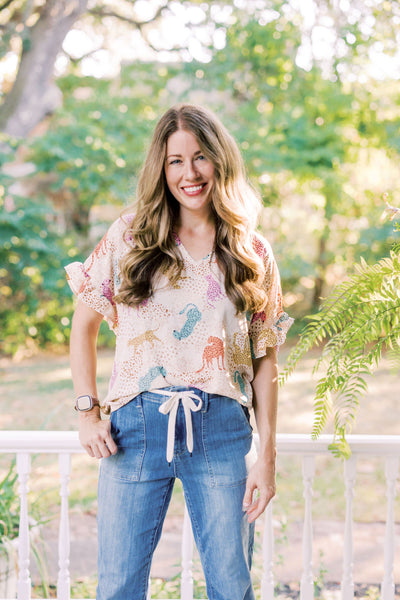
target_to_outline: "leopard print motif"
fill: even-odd
[[[124,405],[142,391],[176,385],[193,386],[206,392],[227,396],[250,407],[252,398],[253,359],[265,355],[269,348],[282,344],[292,321],[283,311],[279,274],[269,243],[257,234],[253,234],[253,247],[265,268],[264,287],[269,300],[263,311],[253,314],[238,313],[226,294],[223,275],[213,254],[199,261],[193,260],[175,233],[175,241],[182,260],[181,276],[173,287],[164,274],[160,274],[153,295],[135,307],[115,303],[114,298],[121,284],[120,261],[133,243],[125,233],[127,221],[135,217],[131,215],[115,222],[84,263],[74,262],[66,267],[68,282],[73,292],[84,302],[102,315],[116,334],[115,358],[107,396],[102,403],[104,410],[115,410]]]

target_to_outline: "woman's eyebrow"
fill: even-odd
[[[183,156],[180,154],[170,154],[169,156],[168,154],[166,158],[174,157],[178,157],[180,158]],[[195,156],[199,154],[202,154],[202,152],[203,151],[199,150],[197,151],[192,155]]]

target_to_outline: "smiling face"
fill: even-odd
[[[211,161],[204,156],[194,135],[188,131],[179,129],[168,137],[165,165],[164,169],[167,185],[171,193],[180,205],[180,212],[185,211],[192,214],[209,216],[210,212],[210,196],[214,183],[214,166]]]

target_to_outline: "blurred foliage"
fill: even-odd
[[[353,184],[353,170],[369,168],[361,165],[360,154],[387,145],[394,147],[386,132],[386,124],[377,115],[380,104],[376,90],[342,82],[338,77],[325,78],[317,64],[308,71],[298,67],[296,61],[300,40],[299,28],[282,12],[264,25],[255,20],[239,21],[228,29],[226,47],[215,55],[214,59],[206,69],[199,63],[186,65],[186,74],[193,82],[187,97],[194,99],[206,89],[210,98],[217,88],[220,92],[216,105],[241,146],[251,179],[261,190],[266,208],[263,221],[264,230],[273,242],[286,287],[307,298],[298,314],[305,310],[317,310],[321,299],[329,289],[328,280],[335,279],[337,271],[346,274],[363,253],[364,259],[375,261],[385,254],[393,240],[389,225],[376,228],[376,222],[382,212],[381,197],[388,183],[383,180],[370,191],[361,180]],[[305,276],[313,291],[311,298],[300,282]],[[365,243],[369,231],[375,237],[370,245]]]
[[[48,343],[58,344],[67,343],[72,303],[66,289],[61,265],[67,248],[72,245],[72,240],[61,239],[55,223],[56,215],[49,201],[40,198],[34,202],[14,196],[13,211],[4,210],[4,200],[0,201],[0,237],[2,241],[0,248],[0,290],[2,298],[0,309],[0,318],[2,325],[2,337],[0,343],[0,352],[12,353],[30,339],[40,347]]]
[[[3,177],[0,190],[0,292],[2,300],[0,306],[0,318],[2,335],[0,341],[0,353],[12,354],[27,346],[29,350],[48,345],[62,345],[68,343],[73,306],[73,302],[65,278],[63,265],[77,255],[77,235],[72,231],[70,235],[66,235],[62,219],[50,201],[45,197],[26,198],[13,192],[11,196],[7,188],[15,183],[11,177]],[[106,330],[104,339],[104,327],[100,341],[107,341],[110,337]]]
[[[133,196],[136,178],[144,157],[145,145],[154,127],[154,121],[162,106],[163,78],[159,77],[154,81],[154,73],[145,65],[139,65],[134,74],[140,84],[124,88],[123,83],[70,76],[60,81],[65,99],[64,107],[50,123],[46,135],[36,138],[30,145],[30,157],[39,173],[58,174],[52,186],[52,191],[65,193],[64,215],[68,224],[83,235],[88,233],[90,208],[94,205],[107,203],[123,205],[128,203]]]
[[[358,72],[367,59],[366,49],[371,48],[389,31],[397,9],[389,2],[391,9],[375,15],[376,28],[366,32],[367,15],[373,9],[367,6],[357,21],[351,13],[363,10],[357,1],[344,20],[334,21],[331,3],[318,3],[318,18],[330,19],[345,47],[327,62],[315,60],[308,69],[298,66],[299,49],[310,32],[281,0],[270,0],[267,11],[256,8],[251,12],[232,8],[226,31],[226,45],[220,50],[210,47],[211,62],[141,63],[121,66],[120,74],[112,80],[81,76],[78,66],[72,65],[69,74],[56,80],[64,99],[62,108],[48,118],[41,132],[12,148],[12,140],[2,140],[9,153],[0,155],[2,163],[29,163],[33,169],[31,175],[8,175],[7,164],[1,172],[0,271],[2,339],[0,351],[11,354],[27,345],[63,344],[68,340],[73,304],[62,267],[70,261],[84,259],[104,230],[96,221],[111,221],[107,207],[115,205],[115,214],[134,198],[136,181],[155,123],[164,110],[177,101],[201,102],[215,111],[236,138],[243,153],[251,182],[261,191],[264,207],[260,226],[273,245],[281,271],[287,306],[301,328],[301,316],[317,309],[321,298],[349,273],[362,256],[368,262],[377,262],[387,254],[394,237],[389,224],[378,225],[382,194],[390,190],[397,203],[398,153],[400,148],[398,124],[399,84],[388,80],[381,84],[369,79],[366,84],[348,76],[350,66]],[[101,342],[111,342],[112,337],[102,328]]]
[[[11,464],[9,469],[6,474],[0,482],[0,556],[2,551],[1,546],[5,540],[11,540],[17,537],[19,532],[19,498],[17,490],[17,479],[16,464],[15,459]]]

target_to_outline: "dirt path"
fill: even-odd
[[[385,523],[356,523],[354,525],[354,582],[366,584],[380,584],[383,578],[383,551],[385,531]],[[314,550],[313,555],[314,575],[321,578],[326,582],[338,582],[342,579],[343,561],[342,551],[343,537],[343,523],[335,520],[314,521]],[[96,520],[94,514],[83,514],[75,511],[70,514],[71,536],[71,560],[70,567],[72,580],[96,575]],[[274,572],[276,580],[283,583],[300,582],[302,571],[302,522],[295,522],[286,530],[287,542],[279,542],[279,524],[276,531],[277,540]],[[178,516],[169,516],[166,520],[160,543],[155,554],[152,570],[152,577],[169,579],[180,573],[181,536],[182,532],[182,518]],[[58,524],[54,522],[43,530],[49,564],[49,572],[52,581],[57,581]],[[261,572],[262,556],[261,548],[256,546],[254,571],[257,578]],[[396,556],[400,556],[400,524],[396,524]],[[400,582],[400,561],[395,561],[394,576],[396,582]],[[263,522],[259,522],[257,529],[261,532]],[[194,560],[199,561],[196,552]]]

